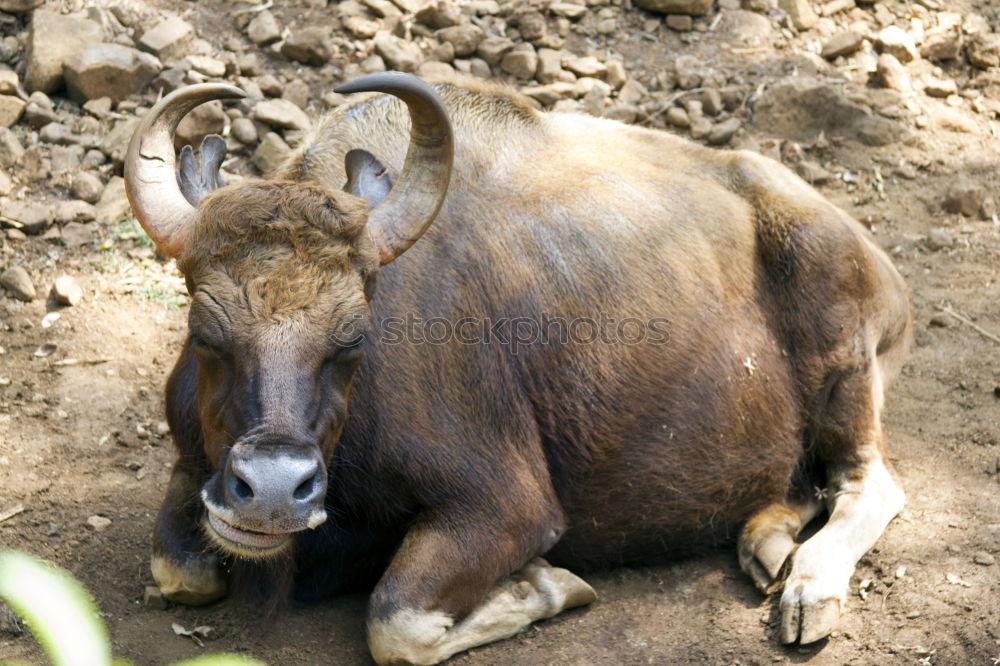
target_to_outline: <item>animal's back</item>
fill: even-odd
[[[456,164],[445,206],[423,240],[381,272],[372,308],[376,319],[458,322],[471,317],[481,324],[476,345],[405,340],[374,346],[358,377],[351,419],[386,433],[407,432],[407,439],[448,439],[453,424],[516,422],[509,436],[522,438],[525,455],[543,456],[571,527],[553,554],[559,561],[624,562],[676,553],[733,535],[736,524],[786,493],[801,457],[805,407],[787,351],[770,275],[759,248],[766,216],[759,215],[735,153],[709,150],[661,133],[575,115],[541,114],[502,95],[445,87],[437,88],[451,115],[456,137]],[[342,153],[363,146],[398,174],[404,155],[408,125],[402,105],[388,98],[375,98],[328,121],[313,141],[328,186],[342,186]],[[418,374],[440,397],[387,408],[380,394],[394,385],[394,378]],[[506,319],[550,338],[519,345],[513,325],[495,326]]]

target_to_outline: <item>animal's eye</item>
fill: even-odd
[[[220,357],[224,356],[223,352],[213,345],[204,340],[201,336],[193,332],[192,331],[189,335],[192,344],[198,353],[205,353]]]

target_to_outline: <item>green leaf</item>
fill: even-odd
[[[51,564],[22,553],[7,550],[0,552],[0,596],[21,617],[26,620],[31,630],[55,666],[109,666],[111,662],[110,646],[107,632],[96,607],[84,587],[67,572]]]
[[[207,655],[198,657],[181,662],[177,662],[172,666],[267,666],[263,662],[250,658],[238,655],[220,653],[220,654]]]

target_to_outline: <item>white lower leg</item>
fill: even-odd
[[[827,499],[830,516],[825,526],[815,535],[799,547],[792,559],[792,567],[781,598],[781,641],[788,643],[798,640],[802,643],[810,643],[825,637],[833,630],[846,603],[846,593],[857,562],[875,543],[893,517],[900,511],[904,503],[904,493],[885,464],[878,449],[872,445],[870,459],[858,467],[832,474],[829,485],[832,495]]]
[[[550,566],[544,559],[536,558],[519,571],[496,586],[468,616],[455,625],[454,619],[443,612],[403,609],[386,620],[370,620],[368,627],[368,643],[373,657],[378,664],[435,664],[461,651],[512,636],[535,621],[551,617],[564,610],[589,603],[596,599],[596,593],[587,583],[567,570]]]

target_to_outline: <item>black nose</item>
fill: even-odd
[[[311,525],[317,511],[322,511],[326,487],[326,469],[317,451],[286,447],[236,446],[228,457],[225,473],[225,491],[229,505],[248,529],[258,528],[262,531],[298,530]]]

